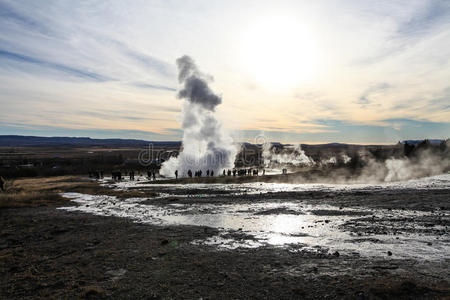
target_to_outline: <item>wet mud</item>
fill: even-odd
[[[218,193],[219,187],[211,187],[208,193],[196,193],[199,187],[155,187],[158,197],[130,198],[69,193],[63,195],[73,200],[57,207],[10,209],[0,210],[1,229],[0,260],[0,297],[4,299],[45,298],[127,298],[164,299],[168,298],[207,299],[225,298],[334,299],[346,298],[355,299],[445,299],[450,297],[450,265],[449,254],[450,190],[445,185],[434,188],[364,188],[358,189],[330,188],[299,190],[274,187],[246,189],[231,186],[223,187],[226,193]],[[112,187],[126,190],[135,188],[131,184],[127,187]],[[171,194],[169,188],[178,191]]]

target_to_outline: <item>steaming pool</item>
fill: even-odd
[[[404,190],[433,191],[450,189],[450,173],[436,176],[402,182],[369,185],[293,184],[260,183],[242,184],[154,184],[132,181],[113,182],[105,178],[103,184],[117,190],[133,190],[154,191],[158,193],[158,197],[120,199],[114,196],[65,193],[63,195],[75,202],[76,206],[62,207],[63,210],[83,212],[104,216],[111,216],[129,218],[137,222],[160,226],[189,225],[212,227],[218,230],[217,235],[201,240],[193,240],[192,244],[213,246],[220,250],[261,247],[285,247],[290,251],[338,252],[342,254],[364,256],[386,256],[389,251],[395,259],[446,260],[450,252],[450,238],[448,228],[450,218],[449,209],[416,210],[409,208],[394,208],[370,207],[364,204],[347,206],[333,205],[332,201],[323,201],[296,200],[296,192],[320,193],[321,197],[333,199],[336,195],[357,195],[363,193],[381,194],[387,192],[400,195]],[[286,196],[280,196],[286,192],[293,193]]]

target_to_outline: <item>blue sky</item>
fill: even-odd
[[[182,102],[176,98],[177,88],[175,59],[186,54],[192,56],[201,69],[212,75],[211,87],[224,99],[217,111],[218,117],[238,141],[252,141],[261,134],[274,141],[307,143],[334,142],[367,143],[394,143],[402,139],[448,138],[450,134],[450,2],[444,0],[388,1],[168,1],[17,1],[0,0],[0,134],[137,138],[152,140],[177,140],[181,138],[180,121]]]

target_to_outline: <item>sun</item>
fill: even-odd
[[[251,23],[244,31],[242,37],[241,48],[242,63],[249,76],[263,86],[270,89],[282,90],[292,88],[312,79],[316,74],[317,70],[318,50],[311,29],[301,23],[301,21],[291,17],[283,16],[271,16],[258,19]]]

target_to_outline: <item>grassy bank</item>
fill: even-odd
[[[143,192],[135,190],[129,191],[123,191],[113,190],[107,187],[100,186],[97,182],[89,179],[77,176],[59,176],[55,177],[25,178],[13,180],[8,180],[6,184],[6,192],[0,192],[0,209],[5,208],[35,207],[40,206],[56,206],[64,204],[69,200],[61,196],[61,193],[68,192],[75,192],[94,195],[103,195],[116,196],[120,198],[145,197],[153,197],[157,195],[152,192]]]

